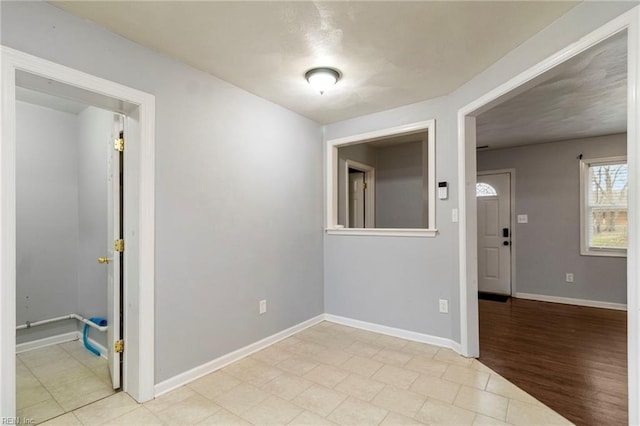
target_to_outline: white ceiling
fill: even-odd
[[[626,132],[627,96],[627,52],[626,31],[604,41],[546,73],[541,79],[541,83],[477,117],[477,146],[487,146],[491,149],[587,137],[599,136]]]
[[[301,1],[297,2],[139,1],[55,1],[55,5],[134,41],[166,54],[321,123],[330,123],[448,94],[482,71],[573,7],[578,2],[389,2]],[[313,92],[304,79],[305,71],[316,66],[336,66],[343,74],[343,80],[323,95]]]

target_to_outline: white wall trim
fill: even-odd
[[[640,38],[640,7],[636,7],[596,29],[579,40],[481,96],[458,111],[458,177],[460,218],[459,247],[460,327],[462,353],[468,356],[479,356],[479,337],[477,303],[477,228],[475,196],[476,171],[475,128],[475,116],[534,85],[538,76],[613,35],[626,29],[628,38],[627,57],[628,62],[627,97],[627,152],[629,172],[629,205],[628,209],[629,223],[628,259],[633,260],[627,262],[628,342],[629,423],[640,424],[640,303],[640,264],[637,260],[640,256],[640,188],[638,182],[640,178],[640,130],[638,126],[640,119],[640,70],[639,64]]]
[[[155,385],[155,396],[157,397],[185,385],[226,366],[298,333],[323,321],[327,321],[360,329],[427,344],[448,348],[460,353],[460,344],[450,339],[425,334],[376,324],[329,314],[322,314],[294,326],[220,357],[163,381]]]
[[[372,332],[383,334],[408,340],[448,348],[460,353],[460,344],[450,339],[421,333],[377,324],[335,315],[329,314],[325,314],[323,318],[327,321]]]
[[[206,375],[216,371],[230,364],[238,361],[256,352],[264,349],[301,331],[317,324],[324,320],[324,313],[303,322],[239,349],[177,375],[161,382],[155,385],[155,396],[157,397]]]
[[[619,303],[600,301],[553,296],[537,294],[523,293],[515,293],[513,297],[523,299],[546,302],[556,303],[580,306],[626,311],[627,311],[627,305]]]
[[[74,331],[31,341],[22,343],[16,345],[16,353],[21,353],[54,345],[74,341],[78,341],[78,344],[84,347],[82,340],[84,335],[79,331]],[[92,346],[100,352],[100,356],[105,359],[108,359],[108,353],[106,347],[89,337],[87,339]]]
[[[2,141],[0,145],[0,416],[15,417],[16,404],[15,385],[16,270],[15,155],[16,136],[15,127],[15,105],[16,71],[23,71],[126,102],[137,106],[139,128],[125,158],[125,169],[138,172],[125,175],[130,193],[125,200],[131,208],[125,210],[126,237],[135,236],[139,244],[128,244],[125,253],[125,296],[130,302],[125,305],[125,325],[124,334],[125,344],[129,350],[125,352],[125,363],[123,389],[141,403],[154,397],[154,329],[155,195],[155,138],[155,96],[4,46],[0,46],[1,62],[2,101],[0,105]]]
[[[393,228],[380,229],[358,228],[333,228],[325,230],[328,235],[344,235],[367,236],[378,236],[409,237],[434,237],[438,235],[438,231],[435,229],[422,229],[400,228],[395,229]]]
[[[21,353],[54,345],[67,342],[76,340],[81,337],[78,331],[74,331],[44,338],[18,344],[16,344],[16,353]]]

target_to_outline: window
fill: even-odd
[[[477,183],[476,186],[476,196],[479,197],[497,196],[497,193],[494,187],[486,183]]]
[[[581,161],[581,255],[617,256],[626,257],[627,243],[627,232],[628,178],[626,157],[611,157]]]
[[[355,235],[436,236],[435,220],[435,122],[431,120],[390,129],[327,141],[327,233],[332,234]]]

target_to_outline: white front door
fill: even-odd
[[[355,228],[365,228],[365,173],[358,171],[355,172],[349,171],[349,210],[348,227]]]
[[[122,188],[123,180],[121,179],[122,153],[114,148],[115,143],[111,140],[109,145],[108,166],[108,213],[107,258],[109,259],[107,263],[108,309],[107,321],[108,321],[107,337],[109,369],[114,389],[120,388],[121,353],[115,351],[116,344],[121,338],[121,277],[122,253],[115,250],[115,242],[122,238],[121,219]],[[114,120],[114,140],[124,136],[124,120],[123,116],[115,115]]]
[[[511,202],[510,173],[488,174],[478,175],[477,180],[478,244],[478,291],[511,295]]]

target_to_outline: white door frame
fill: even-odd
[[[345,227],[349,228],[349,200],[350,191],[349,182],[349,168],[355,169],[364,173],[364,182],[366,183],[368,191],[365,192],[365,228],[375,228],[375,168],[371,166],[352,160],[345,160]]]
[[[627,150],[629,177],[629,228],[627,275],[628,337],[628,370],[629,424],[640,424],[640,291],[640,237],[640,128],[640,69],[639,65],[640,39],[640,7],[635,7],[553,55],[494,89],[462,108],[458,112],[458,178],[460,221],[459,244],[460,320],[461,351],[464,356],[475,357],[479,355],[478,306],[477,295],[477,216],[475,199],[476,167],[476,116],[514,95],[514,90],[523,90],[534,85],[536,77],[618,32],[626,29],[628,33],[627,126]]]
[[[511,271],[510,275],[511,285],[511,295],[516,295],[516,225],[516,217],[515,198],[516,194],[515,190],[516,178],[516,168],[508,168],[504,169],[490,170],[477,172],[477,176],[508,173],[510,174],[510,230],[511,252]]]
[[[126,243],[124,279],[125,286],[124,339],[125,343],[123,381],[123,389],[139,402],[154,398],[154,157],[155,97],[149,94],[63,66],[1,45],[0,52],[2,61],[1,76],[2,103],[0,107],[2,139],[0,145],[0,417],[15,417],[16,405],[15,385],[16,321],[16,199],[15,172],[16,136],[16,71],[23,71],[137,105],[137,116],[131,120],[134,128],[129,133],[129,142],[126,149],[124,168],[126,182],[125,189],[125,239]]]

